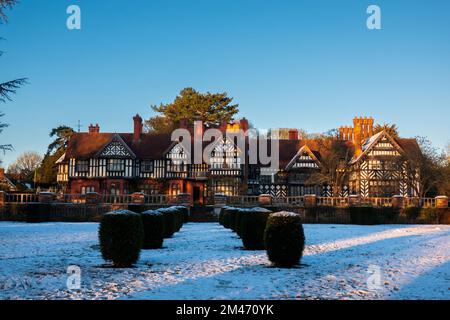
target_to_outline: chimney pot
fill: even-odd
[[[249,125],[248,121],[245,117],[241,119],[239,123],[240,129],[245,132],[248,131],[249,127]]]
[[[98,124],[95,125],[95,126],[92,124],[90,124],[89,129],[89,133],[98,133],[100,132],[100,128]]]
[[[140,139],[142,132],[143,127],[142,120],[142,119],[139,114],[135,114],[137,115],[133,117],[134,125],[133,138],[133,142],[138,142]]]
[[[289,140],[298,140],[298,130],[296,129],[290,129],[289,132]]]

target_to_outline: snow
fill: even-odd
[[[31,224],[0,222],[0,299],[450,299],[450,226],[438,225],[390,225],[368,226],[336,225],[304,225],[306,244],[301,266],[291,269],[280,269],[271,266],[264,251],[249,251],[241,249],[242,244],[235,234],[216,223],[189,223],[171,239],[165,240],[163,249],[142,251],[141,258],[135,268],[125,269],[110,268],[102,259],[99,251],[97,237],[98,223],[55,223]],[[81,267],[81,290],[67,290],[67,269],[71,264]],[[374,271],[380,270],[380,282],[373,286],[367,285]]]
[[[280,212],[279,212],[271,214],[271,216],[276,217],[299,217],[299,215],[291,212],[286,211],[282,211]]]

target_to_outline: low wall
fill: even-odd
[[[343,224],[450,224],[450,208],[421,208],[413,207],[403,208],[381,207],[341,207],[319,206],[313,207],[271,206],[264,206],[273,212],[282,211],[291,211],[300,215],[304,223]],[[139,213],[149,210],[170,206],[168,205],[142,204],[97,204],[93,205],[85,204],[50,203],[29,203],[27,204],[6,204],[0,207],[0,220],[7,221],[17,221],[40,222],[52,221],[59,222],[86,222],[99,221],[102,214],[119,209],[127,209]],[[191,221],[201,220],[210,221],[216,207],[191,208],[193,215]],[[204,215],[208,215],[207,219],[202,219]]]
[[[413,207],[403,208],[381,207],[341,207],[319,206],[307,208],[302,207],[282,206],[262,206],[274,212],[283,211],[289,211],[299,214],[303,223],[314,224],[358,224],[363,225],[386,224],[450,224],[450,208],[421,208]]]

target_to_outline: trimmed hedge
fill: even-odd
[[[144,234],[143,249],[155,249],[162,248],[163,244],[164,236],[164,220],[163,213],[159,212],[156,210],[149,210],[142,213],[141,216],[143,224],[144,230]]]
[[[268,258],[275,266],[282,267],[290,267],[299,264],[303,253],[305,242],[304,232],[300,216],[294,213],[286,212],[279,212],[270,215],[267,221],[264,237]]]
[[[168,238],[172,237],[174,233],[178,231],[181,227],[182,223],[182,218],[180,218],[182,214],[176,207],[169,207],[167,208],[161,208],[157,210],[159,212],[163,214],[164,228],[164,235],[163,233],[164,238]]]
[[[249,213],[251,210],[252,209],[243,208],[239,208],[236,212],[234,222],[235,233],[236,232],[238,236],[242,238],[243,223],[243,219],[245,215]]]
[[[362,207],[350,207],[349,210],[350,210],[351,222],[352,224],[365,225],[373,225],[382,223],[382,218],[379,213],[379,211],[374,208],[370,206],[366,206]]]
[[[227,207],[223,210],[223,214],[222,218],[223,222],[223,226],[228,229],[234,229],[234,219],[236,212],[240,209],[232,207],[231,207]]]
[[[264,233],[266,226],[267,220],[269,216],[272,211],[262,208],[257,207],[246,211],[241,213],[240,222],[240,228],[239,228],[244,247],[249,250],[262,250],[265,248],[264,237]]]
[[[186,206],[182,206],[180,205],[175,207],[177,210],[181,212],[181,225],[188,222],[189,220],[189,208]]]
[[[129,267],[138,261],[144,238],[144,229],[141,215],[127,210],[118,210],[103,215],[99,228],[99,237],[100,247],[102,255],[105,260],[112,260],[115,267]]]

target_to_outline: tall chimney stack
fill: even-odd
[[[133,117],[134,125],[133,138],[133,142],[138,142],[140,139],[142,132],[143,128],[142,119],[139,114],[135,114],[137,115]]]
[[[239,121],[239,126],[242,131],[247,132],[249,128],[249,124],[248,120],[244,117]]]
[[[98,124],[95,125],[95,126],[92,124],[90,124],[88,131],[89,129],[89,133],[98,133],[100,132],[100,128]]]
[[[296,129],[290,129],[289,132],[289,140],[298,140],[298,130]]]
[[[362,139],[363,141],[362,132],[362,118],[359,118],[355,117],[353,121],[354,125],[353,132],[353,142],[355,146],[355,155],[358,156],[362,153]]]

